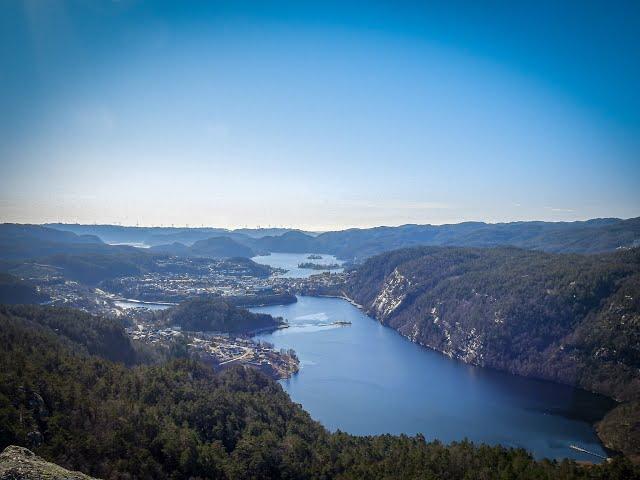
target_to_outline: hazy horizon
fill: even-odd
[[[10,0],[0,4],[0,163],[0,222],[215,225],[224,228],[291,225],[304,230],[321,231],[384,225],[528,221],[571,221],[607,217],[630,218],[640,216],[640,33],[640,7],[637,2],[557,2],[497,3],[488,9],[473,2],[303,2],[90,2],[71,0],[52,3]]]
[[[74,222],[41,222],[37,223],[23,222],[5,222],[28,225],[30,224],[37,225],[60,225],[105,226],[109,226],[131,228],[163,228],[186,229],[225,229],[231,231],[247,229],[249,230],[264,229],[276,229],[302,231],[308,233],[321,233],[354,229],[385,228],[389,227],[391,228],[411,225],[424,226],[439,226],[456,225],[464,223],[485,223],[489,225],[516,223],[533,223],[537,222],[556,223],[565,223],[580,222],[611,219],[626,220],[630,220],[639,217],[628,217],[624,218],[614,217],[598,217],[578,220],[557,220],[549,221],[536,219],[492,222],[477,220],[465,220],[457,222],[431,223],[412,223],[382,224],[366,226],[346,226],[341,228],[327,229],[312,229],[289,225],[244,225],[232,227],[217,225],[169,224],[133,224],[92,222],[88,223]]]

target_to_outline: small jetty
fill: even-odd
[[[601,455],[597,453],[593,452],[572,444],[571,443],[568,447],[574,450],[594,456],[600,458],[600,459],[609,460],[609,457]]]
[[[331,325],[345,326],[350,325],[353,323],[350,321],[335,321],[331,323],[333,324]]]

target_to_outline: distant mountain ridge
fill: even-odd
[[[611,251],[621,247],[631,247],[640,244],[640,217],[628,220],[610,219],[598,219],[581,222],[520,222],[493,224],[474,222],[438,226],[426,225],[406,225],[398,227],[380,227],[369,229],[354,229],[337,232],[328,232],[318,236],[317,241],[320,245],[320,250],[348,259],[363,259],[382,252],[414,246],[448,246],[475,247],[512,246],[529,249],[560,253],[597,253]]]
[[[159,243],[170,244],[175,241],[185,244],[214,237],[228,237],[256,253],[273,252],[308,253],[312,252],[332,254],[344,260],[359,262],[369,257],[386,251],[415,246],[442,246],[481,247],[508,246],[559,253],[599,253],[640,245],[640,217],[625,220],[608,218],[572,222],[550,222],[534,221],[491,224],[480,222],[469,222],[445,225],[419,225],[411,224],[394,227],[378,227],[327,232],[316,235],[297,230],[278,231],[275,235],[269,230],[252,231],[252,235],[237,231],[218,229],[184,229],[178,232],[173,229],[145,228],[135,234],[135,227],[112,227],[116,229],[126,229],[128,237],[137,239],[152,238],[152,242],[167,240]],[[110,226],[66,225],[50,225],[58,229],[93,234],[108,242],[110,237],[100,234]],[[149,232],[153,232],[153,237],[149,237]]]
[[[36,256],[44,256],[57,253],[71,253],[81,251],[85,252],[100,253],[104,252],[108,247],[100,238],[94,235],[77,235],[71,232],[61,231],[37,225],[8,224],[0,224],[0,259],[19,259],[32,258]]]
[[[256,255],[254,251],[249,247],[240,243],[229,237],[219,236],[196,241],[190,246],[177,242],[167,245],[161,245],[150,247],[149,251],[179,256],[185,256],[215,258],[224,258],[241,257],[250,258]]]
[[[142,227],[111,225],[106,224],[100,225],[66,224],[60,223],[49,223],[42,226],[58,230],[70,232],[80,235],[90,234],[100,237],[105,243],[118,244],[134,244],[151,246],[169,244],[178,242],[186,245],[190,245],[199,240],[203,240],[213,237],[223,236],[250,241],[252,239],[267,236],[278,236],[293,230],[286,228],[245,228],[234,230],[224,228],[204,227]]]

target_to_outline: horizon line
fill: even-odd
[[[378,228],[396,228],[408,226],[429,226],[438,227],[477,223],[489,225],[494,225],[524,223],[584,223],[601,220],[610,220],[625,221],[640,218],[639,216],[625,218],[617,217],[596,217],[577,220],[521,220],[499,221],[475,220],[464,220],[457,222],[429,223],[404,223],[393,225],[387,224],[364,226],[348,226],[329,228],[307,228],[292,226],[242,226],[232,227],[205,225],[193,226],[189,224],[181,225],[172,224],[168,225],[163,224],[155,225],[111,223],[103,223],[95,222],[91,223],[71,222],[1,222],[5,224],[50,226],[55,225],[97,227],[145,228],[183,229],[196,230],[213,229],[230,231],[245,230],[268,230],[275,229],[313,233],[320,233],[353,230],[364,230]]]

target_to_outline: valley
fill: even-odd
[[[1,0],[0,9],[0,480],[640,480],[640,30],[640,0],[477,2],[395,1]]]
[[[638,377],[633,370],[637,330],[636,282],[638,261],[636,248],[592,256],[543,253],[507,247],[482,249],[443,247],[425,247],[397,250],[331,271],[317,271],[315,264],[306,268],[309,257],[333,268],[340,260],[329,254],[278,252],[251,258],[209,258],[91,242],[91,249],[102,249],[100,265],[108,274],[99,282],[79,268],[79,259],[95,262],[83,252],[72,253],[61,263],[57,256],[7,260],[7,286],[31,290],[51,306],[75,308],[118,320],[133,343],[160,356],[199,358],[219,372],[238,366],[257,370],[280,381],[284,390],[326,428],[361,435],[397,434],[424,435],[427,440],[455,441],[463,436],[477,443],[525,448],[537,458],[570,459],[594,463],[622,451],[631,459],[637,454],[628,439],[613,435],[635,410],[616,408],[616,400],[629,401],[636,397]]]

